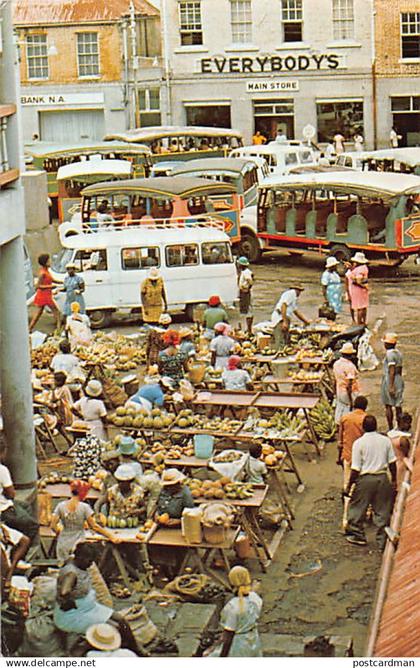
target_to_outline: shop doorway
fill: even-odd
[[[391,98],[391,105],[393,121],[393,126],[401,137],[399,144],[401,146],[420,146],[420,96],[399,96]]]
[[[226,128],[231,128],[231,108],[229,104],[220,104],[218,105],[205,105],[201,106],[191,105],[185,105],[186,113],[186,126],[192,126],[217,127]]]
[[[57,111],[39,112],[39,118],[40,136],[41,140],[57,143],[68,143],[84,141],[93,141],[102,139],[105,132],[104,114],[103,110],[63,110]]]
[[[254,100],[253,104],[254,108],[254,132],[259,131],[270,141],[275,139],[278,134],[284,134],[289,140],[294,138],[294,107],[292,99],[282,100]]]

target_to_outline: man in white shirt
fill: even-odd
[[[301,293],[304,289],[301,284],[296,283],[291,285],[289,289],[283,292],[279,300],[271,317],[271,321],[274,327],[273,333],[275,341],[275,346],[277,350],[283,345],[288,344],[290,325],[293,314],[304,323],[309,325],[310,321],[298,310],[298,300]]]
[[[397,475],[396,458],[391,441],[388,437],[377,432],[377,422],[375,416],[368,415],[363,419],[362,427],[365,433],[353,443],[351,472],[346,494],[350,496],[350,489],[354,486],[349,505],[346,538],[352,544],[367,545],[364,528],[367,507],[372,506],[374,514],[374,522],[377,528],[377,544],[380,549],[384,549],[386,538],[384,530],[389,523],[392,510]],[[389,482],[388,470],[391,475],[392,483]]]
[[[9,470],[5,465],[0,464],[0,521],[9,527],[20,531],[32,541],[37,534],[39,525],[32,516],[28,505],[14,499],[16,494]]]
[[[249,267],[250,263],[247,257],[243,256],[238,259],[239,275],[238,279],[239,295],[239,302],[240,314],[245,315],[247,330],[250,336],[252,333],[252,327],[253,319],[251,294],[254,281],[254,277],[252,272]]]
[[[401,140],[402,136],[398,134],[397,130],[393,127],[392,126],[390,133],[390,144],[391,148],[398,148],[399,144],[399,140]]]

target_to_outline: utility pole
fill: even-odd
[[[376,25],[375,27],[376,13],[375,0],[371,0],[371,67],[372,89],[372,111],[373,133],[373,147],[375,151],[377,148],[377,88],[376,65]]]
[[[133,86],[132,90],[133,102],[133,115],[134,127],[140,127],[140,119],[137,90],[137,74],[139,65],[137,51],[137,30],[135,8],[132,0],[130,2],[130,19],[129,26],[130,36],[131,58],[133,77]]]
[[[166,125],[172,125],[172,105],[171,84],[170,75],[171,77],[170,66],[170,53],[169,32],[168,9],[167,0],[161,0],[161,7],[162,31],[163,58],[164,62],[164,76],[166,96]]]

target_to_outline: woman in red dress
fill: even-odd
[[[49,271],[50,263],[50,256],[47,254],[43,254],[38,257],[38,262],[41,268],[40,268],[38,276],[36,293],[34,300],[34,306],[37,308],[29,326],[29,331],[31,332],[35,326],[44,310],[45,306],[48,306],[52,311],[56,319],[56,326],[57,330],[60,329],[60,312],[56,303],[53,298],[52,287],[53,289],[53,279]]]

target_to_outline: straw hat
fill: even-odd
[[[181,327],[178,333],[181,339],[184,338],[188,337],[193,335],[193,330],[187,327]]]
[[[166,313],[162,313],[159,319],[159,324],[162,325],[169,325],[172,321],[172,319],[170,315]]]
[[[356,350],[351,342],[347,342],[343,344],[340,350],[340,353],[343,354],[352,354],[356,353]]]
[[[66,431],[73,432],[84,432],[88,433],[91,429],[91,425],[88,424],[88,423],[81,420],[76,420],[68,427],[66,427]]]
[[[382,339],[383,344],[384,343],[393,344],[395,345],[398,341],[398,337],[397,333],[393,332],[387,332]]]
[[[135,441],[131,436],[122,436],[119,442],[118,449],[118,453],[122,455],[131,455],[135,454],[138,450],[138,446]]]
[[[158,269],[156,267],[152,267],[149,272],[148,274],[148,278],[155,280],[159,278],[160,277],[160,273]]]
[[[289,288],[297,290],[302,291],[304,290],[304,286],[300,283],[297,282],[290,284]]]
[[[356,252],[354,256],[351,258],[351,262],[352,261],[359,264],[367,264],[368,262],[368,260],[363,252]]]
[[[118,630],[109,624],[104,623],[102,624],[96,624],[89,627],[86,632],[86,638],[90,645],[95,648],[100,650],[109,651],[115,650],[121,648],[121,636]]]
[[[327,258],[326,263],[326,269],[337,266],[339,263],[339,262],[336,257],[332,256],[331,256]]]
[[[68,262],[65,266],[66,269],[73,268],[75,269],[76,268],[76,264],[73,262]]]
[[[101,395],[103,390],[101,381],[96,380],[90,380],[86,387],[85,388],[85,394],[91,397],[97,397]]]
[[[116,470],[114,474],[115,479],[119,481],[130,481],[135,479],[136,473],[133,467],[129,464],[121,464]]]
[[[161,482],[162,486],[168,486],[177,484],[184,481],[186,477],[182,472],[175,468],[171,468],[164,471],[161,478]]]

